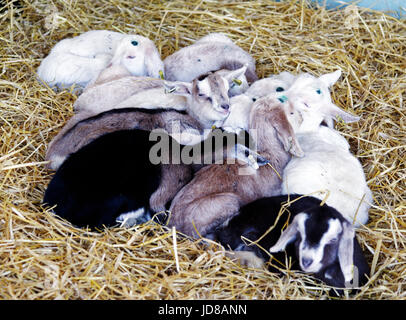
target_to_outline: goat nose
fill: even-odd
[[[222,109],[227,110],[230,108],[229,104],[222,104],[221,107]]]
[[[312,264],[313,260],[309,258],[303,258],[302,260],[302,264],[303,268],[307,268]]]

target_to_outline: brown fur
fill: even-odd
[[[187,114],[167,110],[159,112],[152,110],[144,110],[132,108],[124,109],[115,109],[97,114],[90,112],[82,112],[74,116],[51,142],[47,151],[46,160],[50,161],[49,167],[56,170],[69,155],[102,135],[113,131],[136,128],[150,131],[160,128],[171,134],[176,127],[181,132],[187,129],[193,129],[203,135],[203,128],[209,128],[216,121],[222,120],[227,116],[227,112],[219,106],[229,103],[226,86],[223,78],[215,74],[211,74],[207,76],[211,91],[208,96],[199,97],[199,81],[195,80],[191,83],[183,83],[188,102],[187,107],[188,113],[195,116],[195,118]],[[164,210],[166,204],[192,177],[192,166],[184,165],[162,165],[162,179],[160,185],[150,198],[150,204],[153,210],[160,211]],[[162,81],[149,79],[145,82],[140,82],[149,86],[154,83],[162,83]],[[97,89],[109,82],[107,77],[102,84],[95,87]],[[114,79],[113,83],[119,82],[123,79]],[[123,89],[123,86],[118,86],[118,89]],[[114,91],[114,96],[120,95]]]
[[[200,235],[204,236],[226,222],[236,214],[241,206],[262,197],[272,196],[280,193],[281,181],[275,170],[281,175],[284,168],[290,158],[288,150],[293,154],[302,155],[301,149],[296,140],[292,129],[285,115],[285,107],[274,98],[267,97],[259,100],[253,105],[250,117],[250,128],[257,130],[257,137],[253,136],[256,143],[258,153],[269,160],[272,167],[266,166],[261,167],[250,175],[240,175],[239,170],[246,166],[239,162],[234,164],[210,165],[200,169],[190,183],[183,187],[173,200],[170,209],[171,213],[169,225],[174,226],[180,231],[191,236],[196,236],[195,227]]]
[[[152,194],[149,201],[151,209],[155,212],[160,212],[166,210],[165,205],[176,195],[179,190],[191,180],[193,173],[192,167],[187,165],[181,164],[169,164],[167,165],[163,164],[162,167],[160,184],[156,191]]]
[[[128,129],[141,129],[150,131],[159,128],[164,128],[168,133],[172,132],[172,125],[179,122],[181,131],[188,128],[199,129],[200,127],[199,123],[190,116],[174,111],[165,111],[158,113],[152,114],[136,109],[110,110],[97,115],[92,115],[87,113],[83,113],[73,116],[51,142],[48,147],[45,159],[51,161],[48,166],[52,169],[57,169],[62,161],[70,154],[75,152],[101,135],[111,132]]]
[[[183,83],[188,93],[180,93],[188,96],[189,103],[186,108],[189,115],[169,110],[165,112],[155,113],[148,112],[147,110],[131,108],[113,111],[107,111],[97,114],[91,111],[83,111],[71,118],[49,145],[46,155],[46,160],[51,161],[49,167],[53,169],[57,169],[67,156],[76,151],[96,138],[103,134],[119,130],[135,128],[150,130],[161,128],[170,133],[172,132],[172,124],[179,123],[181,127],[181,131],[191,128],[199,130],[202,134],[202,129],[209,128],[217,121],[224,119],[227,115],[224,110],[217,106],[229,103],[227,91],[222,77],[214,73],[207,76],[211,91],[210,95],[212,102],[209,101],[207,96],[199,97],[199,82],[196,78],[191,84]],[[139,81],[146,86],[154,86],[155,83],[163,84],[162,80],[145,78],[138,80],[138,77],[132,77],[135,81]],[[191,86],[191,93],[188,91],[187,86]],[[212,106],[216,103],[216,109]],[[139,85],[133,87],[141,88]]]

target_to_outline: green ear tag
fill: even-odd
[[[239,86],[242,84],[242,81],[238,79],[233,79],[233,82]]]
[[[164,80],[164,74],[162,70],[159,70],[159,73],[160,79]]]
[[[287,101],[289,99],[287,97],[283,95],[284,96],[280,96],[278,99],[279,101],[283,103]]]

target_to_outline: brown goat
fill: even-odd
[[[211,232],[217,227],[225,223],[236,214],[241,206],[259,198],[280,194],[281,182],[280,175],[291,157],[289,153],[298,156],[303,156],[303,152],[297,142],[285,112],[289,112],[291,117],[295,110],[287,103],[283,104],[273,94],[258,100],[253,104],[249,119],[250,133],[255,133],[252,137],[256,144],[258,154],[270,161],[270,166],[263,166],[256,170],[250,168],[238,161],[234,164],[212,164],[200,169],[191,181],[177,193],[169,209],[171,213],[168,224],[176,227],[176,229],[188,235],[197,237],[196,230],[202,237]],[[246,174],[241,174],[244,168]]]

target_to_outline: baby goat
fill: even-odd
[[[225,247],[236,251],[232,255],[243,263],[250,266],[258,266],[257,259],[262,262],[270,261],[269,269],[274,272],[278,271],[286,259],[285,254],[292,259],[292,269],[299,269],[307,273],[313,273],[315,277],[332,286],[341,288],[366,284],[369,268],[357,239],[352,225],[335,209],[326,205],[321,205],[321,201],[315,198],[296,195],[284,195],[265,198],[252,202],[242,207],[237,215],[230,220],[227,226],[220,227],[210,234],[210,238],[217,240]],[[265,250],[270,250],[271,255]]]
[[[254,102],[261,97],[274,93],[274,94],[281,93],[288,89],[296,77],[287,72],[281,72],[283,73],[255,81],[244,93],[233,97],[230,100],[231,107],[230,108],[230,114],[225,121],[219,125],[227,131],[239,133],[242,130],[248,130],[249,115],[251,111],[251,107]]]
[[[163,79],[158,79],[159,71],[163,71],[163,62],[155,64],[156,69],[154,73],[155,78],[142,76],[146,67],[139,58],[143,58],[137,54],[140,44],[133,37],[127,36],[119,41],[110,62],[93,81],[88,84],[84,91],[78,98],[74,104],[75,113],[86,112],[96,113],[116,108],[135,107],[156,108],[159,103],[161,108],[169,107],[176,109],[184,109],[186,104],[185,98],[171,94],[166,94]],[[133,76],[136,74],[140,76]]]
[[[95,79],[98,75],[110,62],[115,51],[121,42],[125,41],[131,44],[130,50],[127,50],[126,60],[130,61],[133,68],[129,69],[132,75],[142,76],[159,77],[159,70],[163,70],[163,64],[160,55],[153,42],[147,38],[137,35],[127,35],[116,32],[104,30],[93,30],[82,34],[76,37],[62,40],[55,45],[47,57],[43,59],[37,71],[39,78],[50,86],[55,86],[60,89],[68,88],[75,84],[79,92],[88,85],[88,83]]]
[[[182,157],[183,151],[186,146],[180,145],[170,136],[161,131],[161,138],[167,141],[161,149],[160,159],[154,159],[153,148],[157,147],[157,142],[151,139],[151,132],[144,130],[133,129],[116,131],[102,135],[70,155],[57,171],[46,189],[43,203],[49,206],[57,206],[52,210],[61,217],[80,227],[100,228],[104,226],[111,226],[128,219],[132,220],[131,224],[144,222],[151,219],[151,214],[166,210],[167,205],[175,195],[192,177],[192,166],[184,163]],[[244,146],[238,145],[224,151],[228,158],[233,157],[245,159],[248,151]],[[196,159],[200,162],[201,158]]]
[[[196,79],[190,83],[180,82],[166,83],[167,88],[174,91],[171,95],[180,95],[186,97],[185,113],[168,110],[160,110],[133,109],[126,108],[121,111],[117,109],[103,112],[97,115],[92,112],[81,112],[70,119],[59,133],[51,142],[47,150],[46,159],[50,161],[49,167],[56,170],[66,157],[102,134],[123,129],[137,128],[147,130],[162,128],[171,134],[175,131],[171,127],[177,122],[183,134],[178,142],[182,144],[193,144],[201,141],[204,128],[209,130],[214,123],[221,122],[229,115],[229,99],[227,93],[231,80],[245,71],[244,67],[230,72],[221,77],[216,73],[211,73],[200,79]],[[153,107],[157,109],[163,104],[158,104]]]
[[[209,165],[199,170],[188,184],[178,192],[171,205],[170,210],[169,225],[190,236],[205,235],[218,226],[226,222],[233,216],[238,213],[239,207],[261,197],[274,195],[280,193],[281,181],[279,174],[290,159],[289,151],[292,155],[304,156],[296,140],[291,127],[286,117],[284,109],[289,107],[282,104],[273,94],[255,101],[250,114],[250,133],[255,133],[252,137],[256,144],[258,154],[270,161],[271,167],[263,166],[256,170],[243,170],[244,166],[238,162],[234,164],[215,164]]]
[[[317,77],[307,74],[299,75],[286,93],[286,95],[296,110],[300,113],[302,118],[300,123],[291,120],[291,125],[306,156],[302,158],[293,158],[287,165],[283,174],[283,193],[310,194],[320,199],[325,199],[325,191],[329,192],[325,202],[336,209],[346,218],[356,226],[364,224],[368,221],[368,211],[372,202],[372,194],[366,182],[364,171],[358,159],[351,154],[348,142],[333,128],[333,121],[340,117],[346,122],[352,122],[360,119],[342,110],[332,103],[328,88],[336,82],[342,72],[338,71]],[[329,127],[321,125],[323,121],[327,123]]]
[[[227,36],[219,33],[212,33],[200,39],[193,44],[181,49],[164,59],[165,73],[166,79],[174,81],[189,81],[201,75],[211,71],[215,71],[223,69],[230,70],[234,70],[246,65],[247,67],[245,74],[246,79],[241,77],[243,87],[240,88],[246,88],[246,80],[250,83],[256,81],[258,78],[255,71],[255,61],[251,55],[232,42]]]

